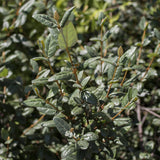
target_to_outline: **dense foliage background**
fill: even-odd
[[[139,0],[137,1],[115,0],[30,0],[1,0],[0,3],[0,102],[0,159],[6,160],[17,159],[41,160],[60,159],[75,159],[76,150],[81,159],[134,159],[151,159],[156,160],[160,159],[160,63],[159,51],[160,37],[160,0]],[[35,20],[32,16],[36,14],[44,14],[53,18],[56,10],[61,20],[67,9],[71,8],[72,6],[76,6],[69,18],[75,26],[78,37],[78,42],[70,49],[74,64],[77,68],[81,82],[82,88],[81,98],[73,98],[80,96],[77,91],[81,86],[75,85],[74,78],[60,81],[56,81],[52,84],[45,80],[47,77],[51,77],[49,69],[53,68],[55,73],[61,72],[73,67],[65,51],[56,46],[56,53],[49,55],[49,66],[45,61],[44,57],[39,60],[33,58],[43,56],[43,51],[47,43],[47,39],[51,29]],[[73,137],[73,135],[66,137],[57,128],[51,112],[55,114],[55,110],[44,111],[30,104],[34,102],[29,100],[39,96],[46,97],[44,102],[52,103],[66,114],[70,118],[66,119],[63,115],[59,115],[61,121],[66,125],[71,125],[74,129],[83,139],[80,145],[78,138]],[[121,45],[126,56],[128,54],[127,60],[121,59],[124,70],[120,70],[120,75],[116,74],[116,79],[112,78],[115,68],[113,67],[116,63],[118,58],[117,51]],[[114,123],[107,118],[111,118],[130,101],[134,98],[133,94],[139,99],[120,115]],[[116,84],[121,82],[126,71],[128,72],[122,89]],[[100,65],[97,57],[103,52],[104,63]],[[109,84],[113,84],[110,93],[110,98],[106,100],[105,96],[108,92]],[[80,106],[81,103],[89,108],[82,110],[81,109],[75,110],[74,107]],[[61,94],[57,86],[56,82],[59,82],[62,89],[65,95]],[[96,115],[96,105],[104,111]],[[90,115],[90,106],[92,106],[93,114]],[[131,98],[126,100],[125,95],[130,96],[131,93]],[[135,55],[130,58],[128,53],[132,53]],[[87,135],[87,133],[91,133],[95,130],[94,135]],[[74,150],[77,143],[80,149]],[[141,56],[137,63],[137,58],[141,52]],[[87,141],[87,136],[94,139]],[[102,34],[104,38],[103,44],[101,42]],[[104,19],[105,19],[104,25],[100,25]],[[43,82],[39,80],[38,77],[43,78]],[[91,99],[91,101],[86,98],[88,95]],[[144,79],[141,78],[146,73]],[[49,82],[53,82],[52,78]],[[84,117],[88,117],[87,121]]]

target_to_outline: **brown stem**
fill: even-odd
[[[148,108],[147,106],[148,111],[149,110],[156,111],[160,111],[160,108]],[[145,109],[146,107],[141,107],[141,109]]]
[[[160,118],[160,115],[154,112],[147,108],[144,107],[142,108],[141,109],[146,111],[151,114],[159,118]]]
[[[45,58],[47,58],[48,60],[46,61],[49,67],[52,74],[53,75],[54,75],[54,71],[49,60],[47,56],[46,55],[46,54],[43,49],[42,52]],[[57,79],[56,81],[57,85],[60,91],[61,96],[64,96],[64,93],[63,93],[60,85]]]
[[[142,81],[145,77],[149,70],[151,66],[151,65],[153,62],[155,58],[156,57],[153,57],[150,62],[148,67],[146,69],[145,73],[141,79],[140,81]]]
[[[7,144],[7,152],[6,153],[8,158],[9,150],[9,144]],[[8,136],[7,139],[8,142],[10,140],[10,136]]]
[[[141,110],[140,101],[138,101],[137,106],[137,118],[139,122],[138,127],[138,132],[141,146],[142,150],[143,148],[143,131],[142,124],[143,126],[141,116]]]
[[[66,45],[66,50],[69,58],[70,60],[70,62],[72,66],[72,70],[74,75],[75,75],[76,80],[77,84],[79,84],[81,86],[80,82],[79,83],[78,76],[77,76],[77,69],[73,67],[75,67],[73,63],[73,62],[67,45]],[[81,88],[79,88],[81,90]],[[64,40],[65,41],[65,40]],[[67,44],[67,43],[66,44]]]
[[[120,57],[119,55],[117,62],[117,64],[114,70],[113,76],[112,77],[112,81],[114,79],[117,69],[120,58]],[[112,86],[112,83],[111,83],[108,90],[106,97],[108,98],[110,90]]]
[[[4,85],[3,90],[4,97],[2,103],[3,101],[3,105],[6,101],[5,99],[6,91],[6,85],[5,87]],[[5,52],[2,52],[2,55],[3,63],[5,63]]]
[[[3,104],[5,104],[6,100],[5,101],[6,90],[6,86],[4,86],[3,89],[4,98],[3,99]]]
[[[130,101],[122,108],[120,112],[118,112],[113,118],[112,116],[112,121],[119,115],[132,103],[137,100],[137,97],[133,98],[135,99],[131,99],[131,101]]]
[[[56,81],[57,85],[60,91],[61,96],[64,96],[64,93],[63,93],[60,85],[57,79]],[[54,75],[54,72],[52,67],[49,61],[47,61],[47,65],[48,64],[51,71],[52,75]]]
[[[103,26],[101,26],[101,43],[100,41],[101,45],[100,49],[101,61],[101,76],[102,74],[102,68],[103,60],[102,62],[103,54],[103,39],[102,41],[103,35]]]
[[[39,98],[40,98],[46,102],[44,103],[46,103],[53,107],[56,111],[61,112],[68,120],[68,117],[56,107],[54,105],[44,98],[39,94],[37,88],[35,88],[35,91]]]
[[[45,114],[43,114],[36,122],[31,125],[30,126],[30,127],[25,130],[22,134],[21,136],[23,136],[31,129],[35,126],[44,118]]]
[[[106,47],[104,55],[104,58],[107,54],[107,52],[108,50],[107,51],[108,41],[106,41],[106,42]]]
[[[139,50],[139,54],[137,60],[137,66],[139,64],[139,60],[140,60],[143,46],[144,39],[146,34],[146,30],[147,28],[146,26],[145,28],[142,36],[141,45],[141,46]],[[148,23],[146,23],[146,25],[147,27]]]
[[[122,81],[120,85],[123,86],[123,84],[128,72],[128,70],[126,70]],[[130,61],[128,64],[128,68],[130,65]]]

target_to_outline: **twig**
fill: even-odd
[[[128,72],[128,70],[126,70],[124,75],[123,80],[122,80],[120,85],[123,86],[123,84]],[[128,64],[128,67],[130,67],[130,61]]]
[[[159,118],[160,118],[160,115],[154,112],[147,108],[144,107],[142,108],[141,109],[146,111],[151,114]]]
[[[101,61],[101,76],[102,74],[102,70],[103,60],[102,62],[103,54],[103,39],[102,41],[103,35],[103,24],[101,27],[101,39],[100,43],[101,43],[100,49]]]
[[[120,112],[118,112],[113,118],[112,116],[112,121],[125,110],[129,105],[137,100],[137,97],[134,98],[130,100],[132,101],[130,101],[122,108]]]
[[[68,116],[67,116],[56,107],[46,99],[41,96],[38,92],[37,88],[35,88],[35,91],[39,98],[40,98],[46,102],[44,103],[46,103],[53,107],[56,111],[61,112],[68,120]]]
[[[81,86],[80,82],[79,82],[77,74],[77,70],[74,65],[72,60],[71,55],[68,48],[68,45],[65,38],[62,30],[60,30],[61,33],[65,43],[66,47],[67,48],[65,48],[67,53],[70,60],[71,66],[72,64],[72,69],[73,73],[75,76],[77,84],[79,84]],[[80,90],[82,89],[80,88],[79,88]]]
[[[151,65],[153,62],[155,58],[156,57],[153,57],[150,62],[148,67],[147,67],[145,72],[143,76],[140,81],[142,81],[145,77],[149,70],[151,66]]]
[[[23,136],[31,129],[35,126],[44,118],[45,114],[43,114],[36,122],[31,125],[30,126],[30,127],[25,130],[22,134],[21,136]]]
[[[143,131],[142,124],[143,126],[141,116],[141,110],[140,101],[138,101],[137,104],[137,118],[139,122],[138,127],[138,133],[139,135],[141,148],[143,149]]]
[[[113,76],[112,77],[112,81],[114,79],[117,69],[120,58],[120,57],[119,55],[117,62],[117,64],[114,70]],[[112,86],[112,83],[111,83],[108,90],[106,97],[108,98],[110,90]]]
[[[47,58],[49,60],[46,61],[49,67],[52,74],[53,76],[55,74],[48,57],[47,57],[45,52],[42,48],[42,52],[45,58]],[[61,96],[64,96],[64,93],[63,93],[60,85],[57,79],[56,81],[57,85],[60,91]]]
[[[156,111],[160,111],[160,108],[149,108],[147,107],[148,110]],[[141,107],[142,110],[146,109],[146,107]]]
[[[64,93],[63,93],[60,85],[57,79],[56,81],[57,85],[60,91],[61,96],[64,96]],[[48,64],[51,71],[52,75],[54,75],[54,72],[52,67],[49,61],[47,61],[47,65]]]
[[[147,28],[148,22],[146,22],[144,31],[143,32],[141,43],[141,46],[139,50],[139,54],[137,60],[137,66],[139,63],[139,59],[140,61],[142,51],[143,45],[144,40]]]
[[[141,81],[144,79],[150,68],[156,56],[154,56],[151,60],[147,68],[146,69],[145,73],[141,79]],[[160,47],[160,44],[159,44],[156,50],[156,52],[157,54]]]

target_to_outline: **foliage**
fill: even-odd
[[[146,2],[140,1],[136,2],[116,0],[118,1],[80,0],[69,1],[63,0],[36,0],[22,1],[18,0],[14,1],[0,1],[0,24],[1,28],[0,43],[0,51],[1,55],[0,64],[0,111],[1,121],[0,126],[1,130],[0,135],[0,159],[8,160],[17,159],[48,159],[78,160],[91,159],[95,160],[108,159],[159,159],[160,147],[159,137],[160,111],[159,67],[160,41],[159,22],[158,18],[159,14],[160,1]]]

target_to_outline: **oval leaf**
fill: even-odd
[[[98,135],[93,132],[89,132],[82,136],[83,139],[87,141],[94,141],[98,139]]]
[[[53,120],[58,131],[64,136],[66,135],[64,134],[68,131],[70,131],[71,127],[66,121],[60,118],[57,117],[53,119]]]

